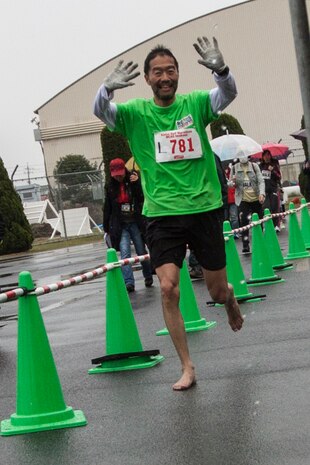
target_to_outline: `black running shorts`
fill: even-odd
[[[224,268],[226,264],[225,248],[223,232],[223,209],[221,208],[207,212],[195,214],[173,216],[165,216],[150,218],[147,221],[147,243],[153,269],[157,268],[164,264],[173,263],[181,268],[186,255],[187,246],[193,251],[200,265],[207,270],[215,271]]]

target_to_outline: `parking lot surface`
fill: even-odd
[[[245,321],[242,331],[236,334],[231,331],[223,308],[206,306],[210,298],[202,281],[191,282],[202,317],[217,324],[208,330],[188,333],[190,349],[197,372],[198,384],[189,391],[175,392],[170,388],[180,375],[179,362],[169,336],[157,336],[156,332],[165,326],[162,315],[159,285],[156,276],[153,288],[145,288],[141,272],[136,270],[136,292],[130,295],[130,304],[144,350],[159,349],[165,360],[151,368],[90,375],[91,359],[106,354],[106,275],[38,298],[39,303],[66,404],[83,412],[88,422],[87,426],[0,437],[1,464],[6,465],[141,465],[310,465],[310,365],[309,258],[294,260],[294,269],[278,272],[285,282],[250,288],[253,293],[265,294],[266,298],[257,302],[244,302],[241,306]],[[29,271],[38,287],[95,269],[106,263],[106,249],[101,243],[4,260],[0,264],[0,286],[16,286],[20,271]],[[0,305],[0,342],[1,388],[0,420],[8,419],[16,410],[16,368],[18,303],[14,301]],[[251,256],[239,256],[246,277],[251,276]],[[282,250],[286,254],[288,238],[285,230],[278,235]],[[45,366],[37,367],[45,378]]]

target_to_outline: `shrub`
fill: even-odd
[[[33,241],[33,237],[30,225],[26,217],[20,197],[15,190],[12,182],[9,178],[8,174],[4,166],[2,159],[0,157],[0,213],[3,223],[2,228],[3,233],[2,241],[0,245],[0,254],[14,253],[19,252],[26,251],[30,249]]]
[[[103,127],[101,134],[101,138],[102,154],[104,163],[105,177],[106,183],[108,183],[110,179],[110,175],[109,166],[110,161],[115,158],[122,158],[126,162],[131,158],[132,154],[130,150],[129,145],[126,139],[120,134],[109,131],[107,127]]]
[[[231,115],[226,113],[222,113],[219,118],[215,121],[211,123],[210,127],[211,133],[213,139],[221,136],[226,134],[228,130],[229,135],[230,134],[240,134],[244,135],[243,129],[242,128],[237,119],[235,118]]]

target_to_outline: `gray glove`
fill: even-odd
[[[218,43],[215,37],[213,37],[213,47],[207,37],[198,37],[197,39],[198,43],[192,44],[198,53],[202,58],[198,60],[198,63],[206,67],[219,74],[225,71],[226,66],[224,62],[223,56],[218,47]]]
[[[123,66],[123,60],[121,60],[113,71],[104,79],[103,83],[108,90],[112,91],[134,85],[134,83],[130,81],[140,75],[140,71],[133,72],[138,66],[138,64],[133,64],[133,61],[129,62]]]

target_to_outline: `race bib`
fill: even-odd
[[[123,213],[127,213],[131,211],[131,205],[128,203],[123,203],[125,204],[121,204],[121,210]]]
[[[186,130],[177,130],[160,132],[154,134],[155,149],[156,161],[159,163],[199,158],[202,156],[202,149],[200,139],[196,130],[194,129],[188,129]]]
[[[262,176],[263,178],[269,180],[267,179],[271,179],[271,171],[269,170],[262,170]]]

